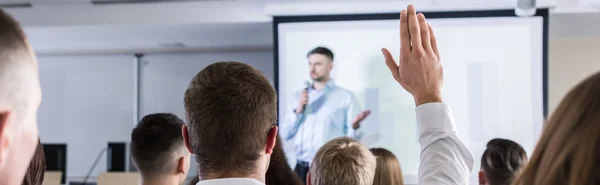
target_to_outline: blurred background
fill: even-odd
[[[89,175],[89,182],[95,183],[99,174],[109,171],[135,171],[129,160],[127,148],[131,130],[143,115],[159,112],[171,112],[184,119],[183,94],[191,78],[204,67],[216,61],[231,60],[243,61],[259,69],[274,83],[276,78],[274,58],[274,39],[273,16],[386,13],[398,12],[411,3],[424,12],[514,9],[517,0],[415,0],[411,1],[355,0],[0,0],[0,7],[6,10],[22,24],[38,56],[43,94],[43,100],[38,117],[41,140],[49,157],[48,170],[63,171],[63,183],[81,183]],[[600,0],[537,0],[538,8],[549,8],[548,108],[551,112],[564,95],[574,84],[600,68]],[[193,167],[189,177],[195,176],[197,170]]]

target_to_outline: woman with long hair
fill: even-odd
[[[596,73],[573,88],[564,98],[546,124],[539,141],[528,164],[513,185],[596,185],[600,184],[600,73]]]
[[[294,172],[289,165],[283,149],[281,137],[277,136],[277,140],[271,156],[270,163],[269,167],[266,174],[266,185],[302,185],[303,183],[299,178]]]
[[[38,145],[27,171],[22,184],[25,185],[41,185],[43,181],[44,177],[44,174],[46,170],[46,165],[45,154],[43,150],[43,147],[41,143],[38,138]]]
[[[393,153],[386,149],[380,148],[373,148],[369,150],[376,158],[377,163],[373,185],[404,185],[403,180],[402,172],[399,160],[396,157]]]

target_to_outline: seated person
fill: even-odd
[[[600,98],[600,72],[596,72],[595,74],[587,78],[571,89],[564,97],[544,126],[544,129],[530,160],[522,172],[517,178],[513,184],[516,185],[596,185],[600,184]]]
[[[141,185],[181,185],[185,180],[190,167],[190,155],[185,146],[181,131],[184,122],[175,115],[166,113],[146,115],[132,131],[131,138],[131,150],[133,162],[141,173]]]
[[[31,161],[28,169],[23,180],[23,181],[22,185],[41,185],[43,181],[45,172],[46,170],[46,165],[45,154],[41,143],[38,139],[38,144],[33,157]]]
[[[479,184],[484,185],[510,185],[517,175],[525,165],[527,161],[527,155],[524,149],[518,144],[510,140],[504,139],[493,139],[488,142],[487,147],[482,156],[481,161],[481,170],[479,173]]]
[[[386,149],[382,148],[371,148],[370,150],[372,154],[376,157],[377,166],[375,171],[375,175],[373,185],[404,185],[401,167],[399,161],[393,153]]]
[[[271,156],[270,163],[269,167],[266,174],[266,185],[303,185],[302,181],[298,177],[294,172],[289,165],[283,149],[281,137],[277,136],[277,140]]]
[[[312,162],[307,178],[307,185],[371,185],[373,182],[376,166],[376,159],[367,148],[355,140],[347,137],[339,137],[328,142],[318,150]]]

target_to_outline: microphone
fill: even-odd
[[[312,84],[308,81],[305,81],[305,89],[303,90],[308,91],[311,85]],[[308,103],[307,101],[307,103],[303,105],[303,110],[306,111],[306,106]]]

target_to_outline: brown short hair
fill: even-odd
[[[217,62],[206,67],[194,77],[185,93],[184,100],[190,144],[199,166],[199,171],[207,173],[223,173],[234,172],[247,174],[255,171],[256,161],[264,151],[270,129],[275,125],[277,116],[277,96],[276,92],[267,79],[260,71],[246,64],[238,62]]]
[[[382,148],[372,148],[370,150],[375,157],[376,157],[377,165],[375,172],[375,176],[374,178],[373,185],[404,185],[402,172],[399,160],[397,158],[392,152],[386,149]]]
[[[168,113],[158,113],[144,116],[131,133],[131,151],[132,159],[143,176],[153,176],[159,174],[166,174],[171,172],[177,165],[177,160],[179,157],[187,154],[181,132],[181,129],[184,123],[182,120],[175,115]]]
[[[310,169],[311,181],[312,185],[331,185],[335,184],[362,185],[371,185],[373,182],[376,166],[376,159],[367,148],[355,140],[347,137],[340,137],[330,141],[321,147],[316,154],[312,162]]]
[[[573,88],[564,98],[546,124],[530,160],[521,174],[513,184],[514,185],[596,185],[600,184],[600,145],[600,72],[586,79]]]

